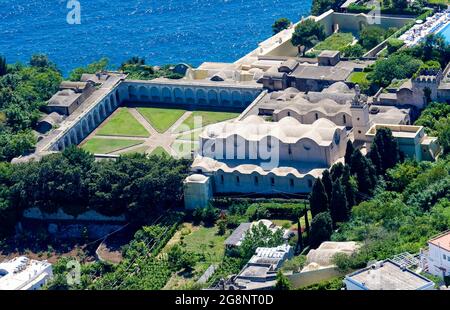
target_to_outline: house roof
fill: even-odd
[[[225,241],[225,245],[230,246],[238,246],[244,237],[245,233],[250,229],[251,225],[251,223],[241,223]]]
[[[448,231],[428,241],[429,243],[441,248],[445,250],[450,252],[450,231]]]
[[[357,271],[344,277],[346,280],[355,284],[363,289],[370,290],[421,290],[427,287],[434,286],[434,283],[426,278],[399,265],[390,260],[385,260],[385,261]]]

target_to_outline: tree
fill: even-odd
[[[323,26],[311,19],[307,19],[301,21],[296,27],[292,37],[291,41],[294,46],[302,46],[304,47],[303,51],[303,55],[305,55],[307,49],[312,47],[319,42],[325,39],[326,35]]]
[[[226,231],[227,223],[225,220],[222,220],[218,221],[218,235],[222,236],[225,235]]]
[[[351,165],[351,159],[355,150],[353,145],[352,141],[348,140],[346,147],[345,158],[345,164],[352,166]]]
[[[408,0],[391,0],[392,2],[392,4],[393,8],[397,9],[402,10],[408,7]]]
[[[283,237],[283,233],[281,229],[279,229],[273,232],[262,223],[261,222],[257,225],[254,225],[245,236],[239,248],[240,252],[240,257],[248,259],[254,255],[256,248],[261,247],[275,247],[280,245],[284,243]]]
[[[30,60],[30,64],[32,67],[45,68],[51,68],[56,69],[56,65],[49,61],[48,56],[43,54],[35,54],[37,55],[33,55]]]
[[[351,175],[350,168],[348,165],[346,165],[342,176],[342,185],[344,189],[346,195],[347,205],[348,212],[350,213],[352,208],[356,203],[356,194],[358,189],[357,187],[357,183],[353,176]]]
[[[335,10],[339,7],[340,1],[332,0],[313,0],[311,11],[311,15],[318,16],[326,12],[331,9]]]
[[[291,24],[291,21],[287,18],[279,18],[279,19],[275,21],[275,22],[272,26],[273,34],[276,34],[282,31],[283,30],[288,29]]]
[[[400,160],[400,153],[398,144],[397,140],[393,137],[392,132],[389,128],[378,128],[370,151],[369,157],[376,162],[372,161],[377,171],[377,173],[381,175],[385,173],[387,169],[393,168]]]
[[[103,71],[107,69],[109,64],[109,60],[106,58],[102,58],[98,61],[90,64],[85,67],[83,67],[75,68],[69,75],[69,80],[74,81],[79,81],[81,78],[82,74],[95,74],[95,73]]]
[[[305,244],[307,244],[309,243],[310,227],[309,220],[308,215],[309,217],[307,206],[306,208],[306,203],[305,206],[304,218],[305,222],[305,231],[306,233]]]
[[[372,195],[372,194],[377,182],[376,171],[371,162],[366,158],[362,155],[360,151],[355,151],[352,157],[351,162],[352,162],[351,169],[351,173],[355,175],[358,183],[358,191],[366,195]]]
[[[332,182],[333,182],[340,178],[342,175],[344,171],[344,166],[341,162],[334,164],[331,169],[331,178]]]
[[[438,133],[438,139],[444,153],[445,154],[446,154],[450,153],[450,117],[448,117],[443,119],[442,118],[437,127]]]
[[[365,53],[365,50],[363,46],[357,43],[357,44],[347,46],[342,50],[343,54],[343,56],[350,58],[358,58],[362,57]]]
[[[281,270],[280,270],[277,272],[275,289],[278,290],[290,290],[291,288],[291,284],[287,277],[285,276]]]
[[[5,75],[7,72],[7,67],[6,58],[1,56],[0,57],[0,77]]]
[[[328,170],[325,170],[322,175],[322,181],[325,191],[327,195],[328,201],[330,201],[332,193],[332,189],[333,183],[330,173]]]
[[[373,48],[383,41],[385,37],[385,30],[380,27],[376,26],[368,26],[364,28],[363,28],[360,33],[359,44],[361,44],[365,49],[369,50]]]
[[[323,212],[316,215],[313,219],[311,225],[311,231],[309,241],[310,239],[310,246],[313,248],[317,248],[322,242],[330,240],[331,235],[333,230],[332,225],[332,220],[329,212]]]
[[[322,212],[324,212],[328,211],[328,198],[323,184],[320,178],[319,179],[318,177],[313,186],[311,194],[309,199],[311,212],[313,217]]]
[[[194,256],[187,252],[183,249],[177,244],[176,244],[168,251],[167,256],[169,264],[170,267],[172,271],[177,271],[182,269],[189,270],[187,271],[192,270],[192,269],[195,264],[195,260]]]
[[[336,223],[344,222],[348,221],[349,217],[349,213],[346,196],[342,183],[340,178],[333,183],[333,187],[331,200],[330,205],[330,214],[332,219],[333,227],[337,228],[336,227]]]
[[[393,79],[402,79],[411,78],[418,70],[423,63],[421,60],[402,52],[403,53],[396,53],[392,55],[388,58],[376,61],[372,72],[369,73],[368,77],[370,81],[382,87],[385,87],[389,85]]]

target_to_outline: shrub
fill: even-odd
[[[405,43],[401,40],[393,38],[391,38],[387,40],[387,48],[388,54],[392,54],[401,48],[404,44]]]

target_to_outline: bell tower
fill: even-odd
[[[358,84],[355,84],[355,96],[352,101],[351,108],[352,121],[353,127],[353,131],[355,140],[362,141],[366,141],[366,132],[370,129],[371,123],[370,125],[369,112],[369,107],[367,103],[367,96],[363,95]]]

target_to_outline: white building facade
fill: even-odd
[[[11,260],[1,263],[0,264],[0,290],[38,290],[47,283],[47,281],[53,277],[52,265],[46,261],[39,261],[30,259],[22,256],[23,257],[17,257]]]
[[[450,230],[428,241],[428,251],[425,256],[428,272],[434,275],[442,278],[450,275]]]

